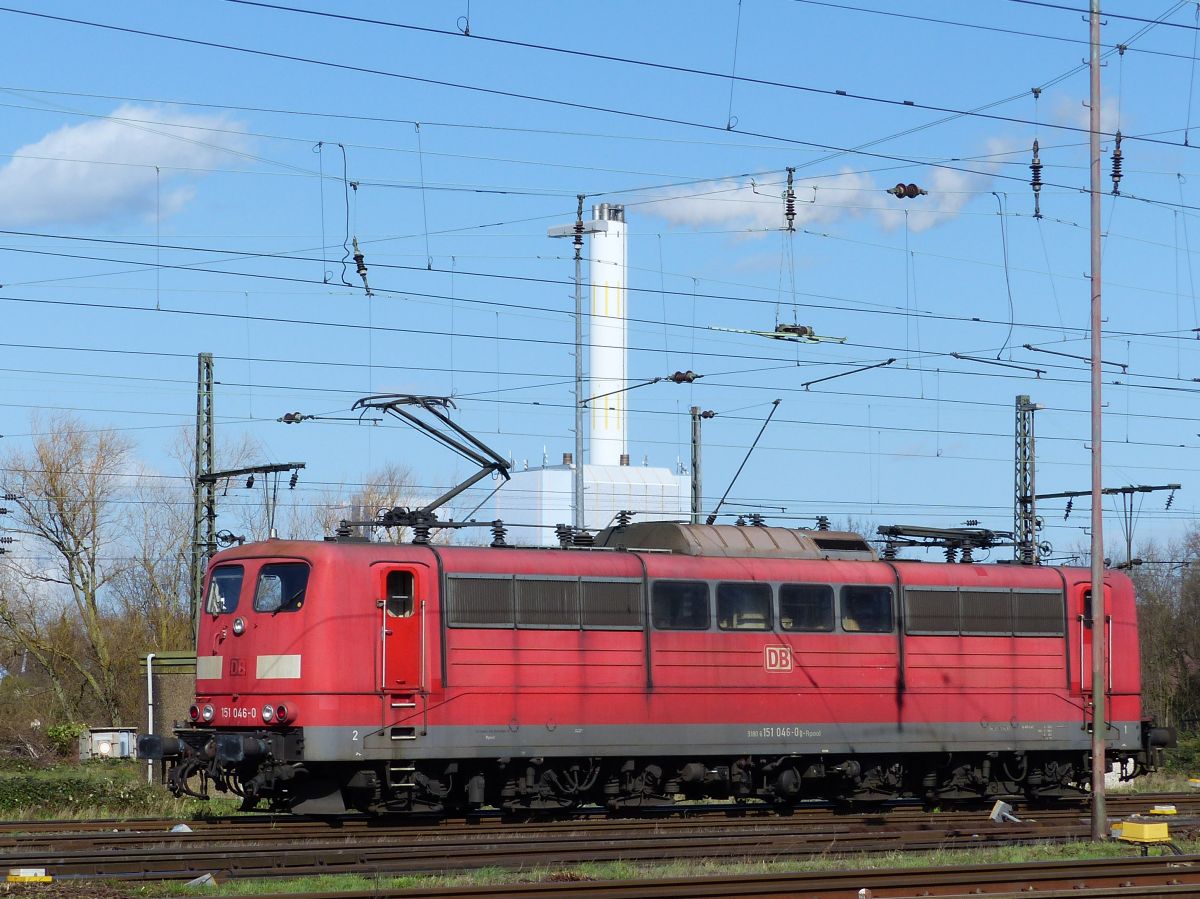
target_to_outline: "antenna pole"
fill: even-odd
[[[1104,777],[1106,772],[1105,645],[1104,561],[1101,452],[1102,448],[1101,331],[1101,172],[1100,139],[1101,121],[1100,0],[1090,0],[1090,123],[1091,329],[1091,583],[1092,608],[1089,613],[1092,621],[1092,693],[1091,836],[1094,841],[1107,839],[1107,826]]]

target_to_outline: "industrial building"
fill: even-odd
[[[549,464],[545,457],[540,467],[512,471],[512,480],[496,493],[496,516],[510,524],[509,541],[523,545],[557,545],[555,526],[573,522],[573,481],[576,464],[583,463],[583,524],[589,531],[606,527],[620,510],[636,512],[638,520],[683,520],[690,515],[690,480],[685,474],[665,468],[646,465],[630,466],[627,402],[630,384],[627,368],[627,232],[623,205],[601,204],[593,208],[591,221],[586,223],[590,293],[590,314],[587,318],[588,372],[582,395],[587,409],[586,460],[575,460],[573,452],[562,452],[560,464]]]

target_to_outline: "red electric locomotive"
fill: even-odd
[[[221,552],[210,562],[198,642],[196,694],[189,727],[139,741],[142,755],[166,759],[175,792],[207,795],[209,782],[257,803],[302,813],[456,811],[491,806],[513,810],[668,804],[680,798],[730,797],[788,805],[810,797],[875,801],[914,795],[936,801],[1006,795],[1054,797],[1085,790],[1090,768],[1091,643],[1107,641],[1108,765],[1131,777],[1150,766],[1168,735],[1142,719],[1134,593],[1124,574],[1106,573],[1102,615],[1092,610],[1086,569],[963,562],[952,564],[881,559],[859,535],[839,532],[659,522],[617,525],[586,548],[542,549],[270,540]]]

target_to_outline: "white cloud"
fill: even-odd
[[[750,179],[729,179],[709,182],[663,192],[646,204],[646,211],[664,218],[669,224],[688,227],[724,227],[734,230],[778,229],[784,225],[783,174],[765,176],[761,185]],[[861,175],[845,170],[840,174],[806,183],[801,175],[796,181],[796,228],[812,223],[832,221],[847,215],[860,216],[883,205],[884,196],[878,187]]]
[[[910,229],[924,231],[950,218],[991,181],[988,163],[964,164],[964,167],[980,170],[983,174],[934,167],[917,181],[929,194],[910,200],[898,200],[885,193],[895,182],[882,183],[847,169],[834,176],[806,181],[802,175],[796,177],[796,228],[843,219],[872,217],[887,231],[903,226],[906,210]],[[783,173],[763,179],[769,186],[733,179],[705,183],[664,193],[644,206],[646,211],[664,218],[671,225],[698,228],[727,228],[734,231],[745,230],[748,236],[762,236],[762,229],[778,229],[784,226]],[[989,152],[998,152],[999,145],[989,147]]]
[[[1078,96],[1065,94],[1057,94],[1052,101],[1052,122],[1083,129],[1090,129],[1090,109],[1086,102],[1080,100]],[[1100,130],[1111,133],[1116,130],[1120,105],[1119,97],[1112,94],[1108,94],[1101,97],[1100,112]]]
[[[908,224],[910,231],[918,232],[926,230],[953,217],[973,196],[988,189],[992,178],[988,175],[941,167],[932,169],[927,180],[920,184],[929,194],[907,202]],[[886,226],[890,228],[900,227],[903,223],[903,210],[891,208],[886,218]],[[983,170],[991,166],[971,163],[966,167],[977,170]]]
[[[63,127],[12,152],[14,158],[0,168],[0,223],[10,227],[95,223],[132,217],[154,218],[159,203],[164,217],[177,213],[194,197],[194,188],[180,180],[190,176],[179,168],[204,168],[230,164],[231,152],[242,150],[248,141],[235,124],[223,116],[191,115],[163,107],[123,105],[106,118]],[[220,128],[232,133],[212,133],[204,128]],[[161,167],[157,183],[154,166]]]

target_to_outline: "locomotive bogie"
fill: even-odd
[[[243,796],[249,808],[256,804],[306,814],[327,815],[353,811],[372,813],[470,814],[489,807],[511,813],[666,808],[690,802],[724,802],[784,808],[809,800],[874,803],[913,798],[931,804],[1001,798],[1049,799],[1084,795],[1090,765],[1087,753],[969,753],[960,755],[724,757],[703,760],[675,757],[637,758],[504,758],[472,761],[436,760],[358,764],[287,761],[298,743],[285,747],[277,735],[223,735],[187,756],[192,762],[174,769]]]

